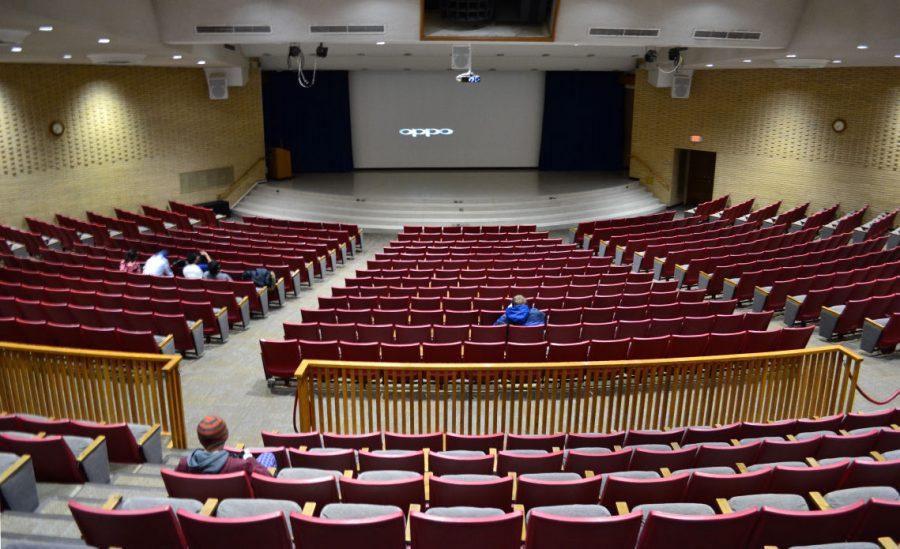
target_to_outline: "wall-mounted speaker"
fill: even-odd
[[[690,93],[692,79],[692,75],[675,74],[672,79],[671,92],[671,97],[674,98],[685,99],[689,97]]]
[[[209,98],[213,100],[223,100],[228,99],[228,80],[225,73],[213,72],[208,72],[206,75],[207,79]]]

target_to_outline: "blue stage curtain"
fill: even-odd
[[[293,173],[314,172],[344,172],[353,170],[348,73],[344,71],[321,71],[317,73],[315,86],[303,89],[298,83],[296,71],[264,71],[262,81],[262,92],[266,147],[281,147],[290,150]]]
[[[540,170],[622,170],[624,87],[617,72],[594,72],[574,71],[570,72],[546,72],[542,138],[539,165]]]

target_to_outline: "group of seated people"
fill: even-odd
[[[171,266],[168,257],[168,250],[163,249],[153,255],[142,265],[138,259],[138,253],[132,249],[127,251],[119,266],[120,271],[132,273],[141,273],[145,275],[173,277],[177,270],[183,278],[194,279],[207,279],[231,281],[231,275],[221,271],[221,266],[219,262],[211,258],[207,252],[203,251],[189,253],[184,260],[177,261]]]

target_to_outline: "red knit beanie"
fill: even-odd
[[[197,434],[200,444],[205,448],[213,448],[223,446],[228,437],[228,430],[225,422],[220,416],[206,416],[197,424]]]

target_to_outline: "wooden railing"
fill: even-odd
[[[229,187],[219,194],[217,199],[231,201],[235,194],[246,192],[258,179],[248,178],[256,167],[265,162],[265,157],[260,157],[253,162],[246,170],[229,185]]]
[[[181,356],[112,352],[0,342],[0,411],[36,414],[55,417],[107,422],[125,422],[145,424],[160,423],[164,434],[169,433],[174,448],[185,448],[187,444],[179,367]]]
[[[839,345],[791,351],[672,359],[606,362],[481,364],[405,364],[304,360],[297,370],[298,429],[350,433],[386,430],[404,433],[443,431],[477,434],[499,432],[534,434],[571,431],[606,432],[624,429],[655,429],[827,415],[851,410],[862,358]]]

